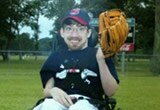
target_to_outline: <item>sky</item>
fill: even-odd
[[[39,21],[40,29],[41,33],[39,35],[39,39],[49,37],[51,38],[51,35],[49,35],[49,31],[51,30],[53,26],[52,27],[53,23],[53,20],[50,20],[43,16],[40,16]],[[30,33],[31,37],[33,37],[33,32],[30,27],[25,27],[21,29],[20,32],[21,33],[25,32]]]

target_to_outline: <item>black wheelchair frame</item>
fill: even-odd
[[[116,99],[112,98],[107,98],[109,97],[105,98],[104,100],[90,99],[87,99],[89,102],[97,107],[98,107],[99,110],[115,110],[116,104],[117,104]]]
[[[117,103],[116,99],[112,98],[108,98],[104,100],[105,103],[104,108],[101,109],[101,108],[98,110],[115,110],[116,105]]]

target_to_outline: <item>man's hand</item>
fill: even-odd
[[[52,95],[53,99],[60,103],[61,104],[67,107],[71,106],[73,104],[72,100],[76,97],[70,96],[65,92],[61,89],[56,87],[55,87],[51,89],[50,94]]]

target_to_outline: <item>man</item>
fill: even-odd
[[[113,62],[110,58],[105,59],[102,51],[100,47],[99,48],[89,47],[88,44],[88,40],[91,36],[92,31],[89,24],[90,18],[87,12],[81,9],[73,9],[67,12],[63,20],[62,21],[62,25],[60,30],[60,34],[64,41],[67,47],[61,49],[56,52],[52,53],[44,64],[40,72],[44,90],[44,97],[52,97],[51,99],[46,98],[44,102],[37,106],[34,110],[98,110],[98,108],[89,102],[88,99],[102,99],[102,95],[105,94],[109,97],[115,93],[117,89],[119,80],[118,79]],[[78,100],[75,103],[74,100]]]

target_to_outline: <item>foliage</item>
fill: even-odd
[[[28,33],[21,33],[23,34],[19,35],[19,40],[17,37],[16,39],[12,41],[10,45],[11,45],[9,49],[10,50],[24,50],[29,51],[34,50],[33,46],[34,48],[34,40],[32,37],[30,40],[30,34]],[[19,44],[21,47],[20,48],[22,49],[19,49]]]
[[[9,44],[11,40],[15,38],[18,33],[19,29],[19,25],[22,23],[26,22],[27,21],[34,16],[34,8],[37,8],[32,6],[31,1],[21,0],[1,0],[0,3],[1,4],[0,11],[1,16],[0,17],[1,21],[0,22],[0,35],[1,35],[0,37],[3,36],[7,39],[7,43],[6,48],[7,49],[9,48]]]
[[[16,50],[31,51],[35,51],[35,47],[34,49],[35,43],[34,38],[30,38],[30,35],[27,33],[22,33],[19,37],[20,39],[17,38],[11,42],[9,50]],[[52,51],[54,47],[53,46],[53,39],[51,38],[41,38],[43,39],[39,39],[38,42],[39,43],[39,47],[38,51]],[[19,45],[16,44],[20,44],[21,45],[21,49],[19,49]]]
[[[140,0],[142,1],[137,0],[131,1],[133,0],[129,0],[125,2],[125,10],[127,17],[131,18],[131,17],[135,18],[136,22],[136,34],[135,32],[136,37],[135,41],[136,49],[140,49],[144,51],[142,52],[145,54],[152,54],[153,50],[154,33],[155,27],[155,0]]]
[[[108,10],[109,9],[118,8],[123,9],[123,5],[124,5],[122,1],[123,0],[117,0],[119,1],[115,0],[97,0],[99,1],[95,0],[92,0],[92,2],[89,0],[81,0],[80,8],[81,6],[81,8],[85,8],[91,12],[93,13],[94,17],[98,17],[101,12],[104,11]]]
[[[38,41],[39,37],[38,37],[40,32],[39,30],[38,19],[40,15],[43,15],[50,19],[54,20],[54,29],[51,30],[50,34],[52,34],[58,31],[61,23],[60,23],[64,13],[68,10],[74,7],[79,7],[84,8],[88,10],[93,13],[94,17],[98,17],[100,12],[104,11],[108,9],[119,8],[125,11],[126,14],[128,18],[133,17],[136,19],[136,51],[142,50],[142,53],[152,54],[153,50],[154,33],[155,27],[155,0],[101,0],[91,0],[93,1],[87,0],[81,0],[81,4],[76,4],[75,0],[1,0],[0,3],[2,4],[0,8],[0,15],[1,13],[0,20],[0,49],[8,49],[9,47],[10,42],[14,39],[19,36],[19,26],[23,26],[27,25],[31,27],[34,31],[35,50],[38,50],[39,45]]]
[[[40,39],[39,42],[39,51],[52,51],[53,47],[53,39],[51,38],[42,38],[44,39]]]
[[[38,19],[40,15],[43,15],[51,19],[55,20],[54,25],[55,28],[51,31],[51,34],[55,33],[59,29],[61,20],[63,18],[63,14],[68,10],[75,7],[79,7],[84,8],[88,10],[93,13],[94,17],[98,17],[100,12],[104,11],[108,9],[119,8],[125,11],[126,14],[128,18],[133,17],[136,19],[136,52],[141,51],[146,54],[147,53],[156,55],[159,54],[160,47],[159,46],[159,32],[158,28],[159,24],[159,18],[157,13],[159,13],[159,4],[158,0],[157,0],[155,5],[155,0],[100,0],[91,0],[93,1],[87,0],[81,0],[81,4],[76,4],[75,0],[1,0],[0,3],[1,4],[0,11],[1,16],[0,17],[0,50],[5,49],[14,49],[19,50],[23,49],[26,50],[30,48],[26,46],[20,42],[23,42],[24,38],[26,38],[25,42],[29,45],[33,46],[35,50],[41,50],[43,48],[41,44],[39,47],[39,40],[38,42],[39,37],[38,37],[40,32],[39,30]],[[23,35],[19,35],[19,28],[25,26],[25,25],[30,26],[34,31],[34,43],[32,43],[33,38],[32,40],[26,37],[23,37]],[[51,42],[48,40],[49,45],[44,49],[48,50],[51,46]],[[153,62],[159,61],[159,57],[155,58],[152,63],[157,64]],[[14,44],[19,44],[13,46],[13,42],[17,42]],[[155,30],[155,23],[156,25],[156,33]],[[156,8],[156,15],[155,12],[155,6]],[[155,65],[154,67],[160,68]],[[154,47],[154,53],[153,50],[153,45]],[[154,38],[154,34],[155,36],[156,34],[155,39]],[[37,49],[40,47],[41,49]],[[11,41],[14,40],[15,38],[15,41]],[[155,70],[157,69],[152,69]]]
[[[14,39],[19,36],[20,26],[24,26],[22,25],[27,24],[25,25],[29,24],[32,20],[32,23],[35,19],[35,16],[37,12],[36,10],[38,5],[35,5],[37,0],[5,0],[1,0],[0,3],[1,5],[0,10],[0,14],[3,16],[0,16],[0,38],[2,38],[6,40],[1,40],[0,42],[3,42],[3,46],[1,43],[0,49],[3,49],[8,50],[11,42]],[[3,56],[4,60],[9,60],[8,55],[6,54],[1,55]]]
[[[159,69],[160,61],[160,27],[159,29],[160,25],[160,14],[159,16],[160,10],[160,4],[159,0],[156,0],[156,7],[155,14],[156,12],[155,19],[155,33],[154,46],[153,57],[151,61],[151,70],[154,74],[155,73],[159,75],[160,73],[160,67]]]
[[[50,1],[47,6],[47,13],[43,14],[46,16],[51,19],[55,18],[53,19],[55,19],[55,24],[54,22],[55,28],[54,27],[53,31],[58,31],[60,27],[61,19],[63,18],[64,14],[66,11],[67,10],[71,9],[71,8],[75,7],[76,3],[75,5],[75,0],[53,0],[55,1],[51,0]]]

